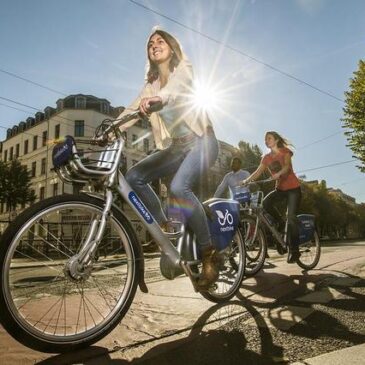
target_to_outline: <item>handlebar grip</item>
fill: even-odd
[[[156,102],[152,104],[151,103],[149,110],[150,113],[156,112],[162,109],[163,105],[162,106],[162,102]]]

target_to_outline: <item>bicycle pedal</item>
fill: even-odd
[[[276,248],[278,253],[281,255],[283,255],[287,253],[288,251],[287,249],[278,244],[276,244]]]

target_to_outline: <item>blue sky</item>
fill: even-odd
[[[297,148],[294,158],[294,167],[297,172],[353,159],[342,132],[319,143],[311,143],[341,131],[342,103],[271,69],[175,23],[137,6],[128,0],[21,0],[2,0],[0,11],[0,68],[68,94],[85,93],[108,99],[113,106],[129,104],[142,87],[144,76],[146,39],[153,26],[158,25],[177,36],[193,65],[198,79],[216,86],[220,92],[219,101],[211,114],[218,138],[234,145],[240,140],[258,144],[266,152],[263,139],[266,130],[275,130],[289,138]],[[143,4],[209,36],[319,88],[341,99],[348,87],[349,79],[357,68],[358,61],[365,58],[365,2],[361,0],[243,0],[239,1],[189,0],[166,1],[162,0],[138,0]],[[326,179],[328,186],[340,188],[359,202],[365,202],[365,175],[360,173],[355,162],[306,172],[307,179]],[[55,105],[56,100],[62,96],[16,79],[0,72],[0,95],[40,109]],[[8,128],[35,113],[29,109],[29,114],[0,105],[0,125]],[[1,99],[0,103],[28,110]],[[0,128],[0,139],[4,140],[6,130]]]

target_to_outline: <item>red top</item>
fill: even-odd
[[[265,155],[262,160],[261,163],[268,168],[272,176],[273,175],[278,172],[284,167],[285,163],[285,156],[288,154],[293,155],[292,151],[285,147],[283,148],[279,148],[279,152],[276,154],[270,153]],[[276,183],[276,189],[284,191],[300,187],[300,182],[294,173],[291,164],[288,172],[280,176]]]

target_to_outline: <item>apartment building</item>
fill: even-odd
[[[115,118],[123,111],[124,107],[112,107],[108,100],[90,95],[76,94],[57,100],[55,108],[47,106],[43,112],[39,112],[7,130],[6,138],[0,145],[0,159],[7,162],[17,158],[22,164],[26,165],[31,174],[32,187],[38,200],[64,193],[72,193],[75,188],[71,185],[63,183],[52,169],[52,152],[54,141],[66,135],[70,135],[81,141],[88,140],[92,137],[96,127],[106,118]],[[144,121],[139,121],[125,133],[127,142],[124,162],[128,168],[145,156],[149,150],[154,149],[154,143],[150,131],[150,125]],[[0,204],[0,227],[0,233],[6,225],[5,221],[9,219],[8,209],[5,204]],[[18,208],[16,212],[12,213],[11,219],[22,209]]]

